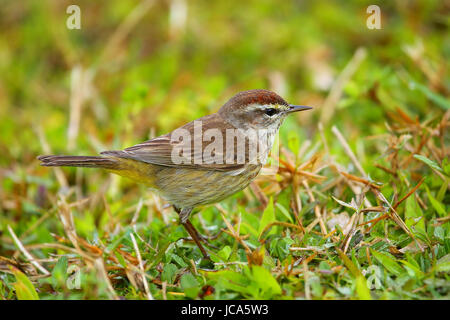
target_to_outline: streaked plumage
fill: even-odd
[[[291,112],[309,109],[309,107],[293,106],[276,94],[267,90],[251,90],[238,93],[222,106],[218,112],[195,120],[167,134],[122,150],[105,151],[99,156],[40,156],[41,165],[46,166],[98,167],[147,185],[160,193],[162,197],[174,206],[180,215],[180,220],[194,239],[204,255],[208,255],[196,239],[195,230],[188,220],[191,210],[197,206],[218,202],[243,189],[256,177],[265,161],[273,142],[273,138],[287,114]],[[245,137],[245,146],[244,162],[239,162],[236,153],[231,164],[226,156],[226,145],[225,141],[220,149],[214,149],[214,159],[220,159],[215,163],[207,162],[204,152],[211,142],[203,139],[209,129],[217,130],[225,138],[228,130],[232,130],[239,137]],[[246,147],[252,143],[260,142],[259,137],[244,135],[249,130],[263,130],[271,130],[270,136],[263,147],[263,152],[255,158]],[[174,148],[187,147],[189,161],[183,163],[173,162]],[[192,139],[179,141],[172,137],[179,132],[187,132]],[[202,159],[201,164],[194,159]],[[201,130],[197,129],[200,122]]]

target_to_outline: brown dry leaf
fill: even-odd
[[[416,241],[421,245],[423,249],[427,248],[427,245],[423,242],[417,239],[418,240],[410,242],[407,246],[406,246],[398,250],[399,252],[403,253],[403,254],[407,252],[414,253],[420,252],[422,251],[421,248],[418,247]]]
[[[327,225],[330,230],[334,229],[336,225],[339,225],[342,230],[343,230],[344,234],[346,234],[350,231],[351,227],[350,218],[347,212],[343,212],[341,213],[336,215],[332,218],[327,221]]]
[[[264,257],[265,251],[264,247],[259,248],[261,249],[257,249],[249,253],[247,253],[247,258],[249,265],[262,265]]]

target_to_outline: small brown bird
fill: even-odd
[[[290,105],[277,94],[267,90],[250,90],[238,93],[222,106],[218,112],[195,120],[171,132],[120,151],[103,151],[100,156],[72,156],[56,155],[38,156],[42,166],[64,166],[101,168],[144,184],[155,190],[174,207],[179,216],[180,221],[197,245],[205,258],[210,258],[200,242],[205,240],[198,233],[189,220],[190,215],[194,207],[218,202],[243,189],[257,176],[265,162],[272,147],[274,137],[283,121],[289,113],[311,109],[311,107]]]

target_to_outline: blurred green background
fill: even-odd
[[[109,148],[125,147],[147,138],[152,127],[157,135],[165,133],[183,123],[216,110],[230,97],[239,91],[257,88],[268,88],[276,91],[293,103],[316,106],[315,112],[298,115],[297,130],[309,138],[316,130],[323,103],[331,86],[360,46],[366,48],[368,54],[345,87],[345,96],[340,100],[330,123],[342,122],[349,135],[374,134],[384,130],[379,100],[383,100],[388,108],[400,107],[413,116],[429,113],[423,92],[409,89],[409,81],[416,81],[423,84],[433,79],[432,89],[447,95],[450,86],[447,67],[450,53],[448,1],[391,1],[381,4],[381,30],[369,30],[366,26],[368,1],[143,1],[116,1],[76,1],[81,10],[81,30],[68,30],[66,26],[68,1],[2,1],[0,16],[1,131],[0,142],[2,167],[15,162],[29,164],[43,149],[33,129],[41,127],[54,152],[66,152],[68,144],[83,153],[98,151],[89,137],[93,136]],[[71,104],[81,104],[80,119],[73,125],[83,134],[76,134],[68,141]],[[423,69],[433,74],[429,80]]]
[[[384,174],[372,166],[381,159],[387,147],[386,140],[373,138],[391,132],[392,122],[404,114],[423,123],[448,122],[448,118],[450,79],[448,64],[450,60],[450,3],[446,1],[272,1],[266,0],[228,1],[184,0],[144,1],[122,0],[95,1],[1,0],[0,5],[0,193],[0,256],[19,256],[6,231],[9,224],[19,235],[37,222],[56,202],[56,193],[76,184],[75,201],[95,192],[105,192],[113,214],[122,215],[125,207],[136,204],[145,189],[122,179],[113,178],[111,184],[108,175],[99,171],[64,169],[63,177],[55,177],[53,171],[39,166],[35,156],[42,154],[95,154],[103,150],[124,148],[165,133],[191,120],[216,111],[234,94],[243,90],[262,88],[276,91],[291,103],[314,106],[314,110],[290,117],[281,129],[281,142],[295,152],[307,140],[317,151],[324,136],[328,141],[329,152],[338,161],[348,163],[348,159],[331,131],[333,124],[338,127],[371,177],[383,180]],[[89,239],[97,239],[111,218],[99,199],[86,211],[76,213],[78,232]],[[27,243],[55,241],[50,233],[64,234],[55,216],[21,239]],[[68,30],[66,8],[75,3],[81,8],[81,29]],[[368,30],[366,8],[377,3],[381,9],[381,29]],[[439,142],[448,146],[449,136],[444,135]],[[438,180],[429,184],[436,191],[440,188]],[[445,152],[435,159],[436,163],[449,156]],[[419,172],[408,173],[417,183]],[[100,294],[85,295],[91,298],[104,297]],[[37,253],[42,258],[49,252]],[[295,289],[286,295],[295,295]]]

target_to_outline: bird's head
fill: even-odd
[[[258,89],[254,90],[244,91],[239,93],[234,96],[223,105],[219,111],[222,118],[230,123],[235,127],[241,129],[252,129],[259,130],[263,129],[274,130],[278,130],[283,121],[287,115],[294,112],[312,109],[312,107],[292,105],[286,102],[285,100],[275,93],[267,90]]]

